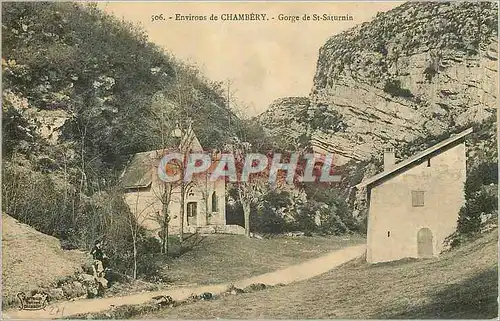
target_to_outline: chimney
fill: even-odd
[[[384,171],[387,171],[391,169],[395,164],[395,153],[393,148],[391,147],[387,147],[384,151]]]

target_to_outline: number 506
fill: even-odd
[[[163,14],[158,14],[160,15],[152,15],[151,18],[151,22],[157,21],[161,21],[164,20]]]

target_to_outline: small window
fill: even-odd
[[[212,194],[211,198],[212,204],[212,212],[217,212],[218,210],[218,204],[217,195],[215,191]]]
[[[188,203],[187,204],[187,217],[196,217],[197,215],[197,203],[195,202],[190,202]]]
[[[415,207],[420,207],[424,206],[424,191],[412,191],[412,206]]]

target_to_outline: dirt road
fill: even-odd
[[[3,312],[3,319],[51,319],[65,317],[83,313],[94,313],[108,310],[114,307],[124,305],[133,305],[145,303],[155,296],[160,295],[168,295],[178,302],[187,299],[192,293],[199,294],[205,292],[210,292],[214,294],[219,294],[225,291],[229,285],[229,283],[203,286],[176,288],[169,290],[165,290],[141,293],[121,297],[117,297],[60,302],[49,306],[44,310],[34,311],[20,310],[12,310]],[[357,245],[334,251],[324,256],[269,273],[264,274],[235,282],[234,285],[239,288],[243,288],[253,283],[263,283],[269,285],[286,284],[311,278],[324,273],[344,263],[360,256],[365,252],[365,245]]]

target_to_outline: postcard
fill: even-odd
[[[329,2],[195,1],[3,2],[2,9],[2,312],[4,319],[498,319],[498,2],[333,1]]]

